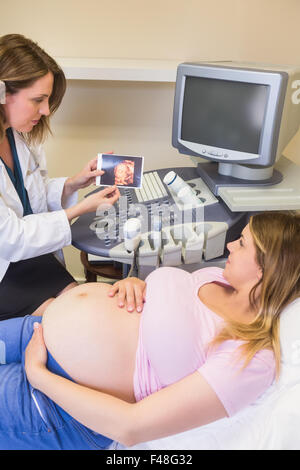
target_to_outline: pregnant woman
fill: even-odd
[[[225,268],[204,268],[191,274],[176,268],[160,268],[150,274],[145,282],[134,278],[117,282],[113,288],[99,283],[81,285],[62,294],[49,305],[40,323],[32,316],[0,322],[0,336],[2,346],[0,374],[0,447],[4,449],[87,449],[106,448],[113,439],[128,446],[180,432],[229,416],[255,401],[273,382],[280,363],[279,320],[282,310],[300,294],[300,216],[288,213],[266,213],[253,216],[239,239],[228,244],[230,254]],[[125,299],[128,307],[133,294],[135,306],[141,307],[141,297],[145,297],[142,314],[126,312],[118,307]],[[34,321],[36,326],[32,335]]]

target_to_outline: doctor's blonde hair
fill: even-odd
[[[38,124],[28,133],[24,135],[25,139],[30,143],[38,144],[44,141],[46,137],[51,131],[49,121],[49,117],[56,111],[60,104],[64,95],[66,88],[66,80],[62,70],[55,61],[42,49],[36,43],[20,34],[10,34],[0,37],[0,78],[5,84],[7,93],[14,94],[23,89],[31,86],[35,81],[44,76],[51,71],[54,77],[53,90],[49,100],[50,116],[42,116]],[[3,106],[0,103],[0,143],[5,135],[5,114]]]
[[[281,313],[286,306],[300,296],[300,214],[292,211],[280,212],[276,211],[256,214],[250,218],[249,225],[256,249],[256,260],[262,271],[262,276],[258,283],[254,286],[249,295],[250,306],[257,312],[255,319],[249,324],[243,324],[229,320],[224,327],[212,342],[212,347],[232,338],[244,341],[239,351],[245,359],[244,366],[248,364],[258,351],[264,349],[271,349],[274,353],[276,365],[276,376],[279,377],[280,369],[280,346],[279,329]],[[260,293],[256,295],[258,288]]]

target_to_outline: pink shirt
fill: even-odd
[[[241,371],[243,360],[237,360],[237,355],[234,354],[243,341],[227,340],[215,348],[208,348],[208,344],[216,335],[223,324],[224,320],[204,305],[198,297],[198,290],[203,284],[217,281],[229,285],[222,275],[224,270],[214,267],[204,268],[191,273],[172,267],[162,267],[152,272],[146,279],[147,284],[146,299],[141,320],[134,378],[134,393],[137,401],[173,383],[198,370],[213,389],[222,403],[229,416],[255,401],[273,382],[275,375],[275,362],[273,352],[269,350],[260,350],[253,358],[246,368]]]

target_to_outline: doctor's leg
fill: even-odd
[[[57,295],[58,296],[71,289],[79,285],[78,284],[77,282],[73,282],[69,284],[64,288],[64,289],[60,291]]]
[[[49,304],[52,303],[53,300],[55,300],[54,296],[53,298],[50,298],[41,304],[31,315],[34,316],[42,316],[44,313]]]

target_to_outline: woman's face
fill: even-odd
[[[245,286],[251,288],[258,282],[262,275],[262,271],[256,260],[256,251],[254,241],[248,224],[243,230],[240,238],[227,244],[227,247],[230,253],[223,274],[225,278],[231,285],[233,287],[237,289],[240,287]]]
[[[6,104],[4,106],[6,118],[6,127],[12,127],[20,132],[30,132],[34,126],[38,123],[40,118],[44,115],[50,115],[49,104],[49,99],[51,95],[54,81],[52,72],[48,72],[47,74],[34,82],[30,87],[22,89],[14,94],[7,93],[6,98]]]

